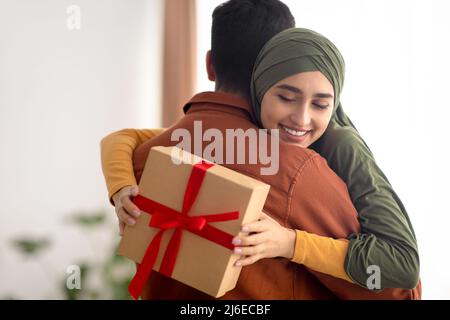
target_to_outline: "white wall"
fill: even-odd
[[[450,105],[447,100],[450,47],[448,35],[450,31],[450,3],[445,0],[344,0],[340,1],[328,0],[305,1],[295,0],[285,0],[296,19],[297,26],[312,29],[325,35],[337,45],[345,58],[347,71],[342,100],[345,109],[374,153],[379,164],[390,180],[406,207],[415,228],[421,256],[421,272],[424,299],[450,299],[450,276],[447,270],[450,260],[447,246],[449,242],[447,229],[450,224],[450,211],[447,204],[450,176],[448,165],[450,158],[448,149],[450,136],[447,123],[450,116]],[[214,8],[224,1],[198,0],[199,4],[199,90],[213,90],[213,84],[207,80],[204,68],[204,54],[210,47],[210,34],[211,14]]]
[[[100,165],[99,142],[107,133],[125,127],[160,127],[160,82],[162,18],[162,0],[93,0],[0,0],[0,200],[0,297],[11,296],[18,298],[61,298],[52,280],[56,274],[64,275],[67,266],[77,262],[82,258],[97,258],[119,239],[106,230],[92,235],[93,249],[83,233],[64,224],[65,217],[76,211],[92,211],[106,209],[113,218],[114,212],[107,202],[107,196]],[[40,260],[50,269],[44,272],[36,261],[25,260],[10,248],[10,240],[20,235],[49,236],[53,241],[53,246]],[[81,10],[81,30],[69,30],[66,23],[68,16],[66,10],[70,5],[77,5]]]

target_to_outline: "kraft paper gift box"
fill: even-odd
[[[148,156],[139,186],[139,194],[133,201],[142,211],[135,225],[126,227],[119,246],[118,254],[126,257],[140,264],[138,270],[129,287],[129,291],[135,299],[139,297],[152,269],[214,297],[220,297],[235,287],[242,267],[237,267],[233,264],[241,257],[233,252],[232,238],[239,233],[242,225],[259,219],[270,188],[267,184],[219,165],[206,162],[201,158],[175,147],[153,147]]]

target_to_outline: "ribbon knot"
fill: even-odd
[[[178,219],[181,227],[185,229],[192,230],[197,230],[199,231],[203,229],[206,224],[206,219],[203,217],[197,217],[193,216],[195,217],[179,217]]]
[[[165,230],[175,228],[180,228],[185,229],[190,231],[195,230],[199,231],[203,229],[207,222],[205,218],[201,216],[184,216],[180,214],[174,215],[169,214],[165,214],[159,211],[154,211],[149,225],[153,227]]]

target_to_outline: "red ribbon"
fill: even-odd
[[[147,249],[143,259],[137,271],[128,288],[131,295],[134,299],[138,299],[150,275],[159,252],[162,237],[165,231],[171,229],[175,229],[167,247],[160,268],[159,272],[169,277],[172,275],[181,242],[182,231],[183,229],[191,232],[231,250],[234,250],[234,245],[231,243],[233,236],[208,224],[210,222],[234,220],[239,218],[239,211],[216,214],[196,216],[187,216],[198,194],[207,170],[215,165],[203,161],[194,165],[185,192],[182,210],[183,211],[179,212],[157,202],[139,195],[134,198],[134,203],[143,211],[152,215],[149,226],[161,229],[154,237]]]

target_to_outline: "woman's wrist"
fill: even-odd
[[[296,233],[294,229],[292,229],[286,228],[286,249],[284,257],[289,259],[290,261],[294,256],[296,240]]]

